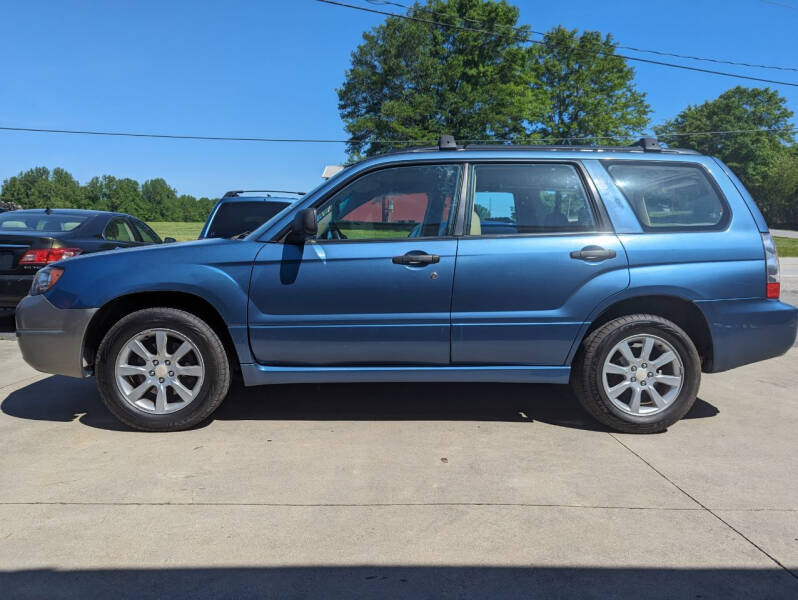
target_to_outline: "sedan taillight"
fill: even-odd
[[[20,265],[44,265],[59,261],[68,258],[76,256],[83,251],[79,248],[49,248],[47,249],[31,249],[25,252],[19,262]]]

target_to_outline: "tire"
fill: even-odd
[[[683,330],[669,320],[654,315],[635,314],[617,318],[604,324],[586,337],[575,360],[571,380],[572,389],[583,408],[601,423],[617,431],[629,433],[654,433],[663,431],[687,414],[695,402],[700,384],[701,370],[700,358],[693,342]],[[642,361],[647,346],[651,364]],[[629,361],[623,351],[631,351],[633,360]],[[669,350],[676,355],[676,360],[670,360]],[[668,360],[662,367],[652,365]],[[640,398],[635,406],[635,393]]]
[[[227,395],[230,384],[231,370],[227,354],[219,337],[209,325],[193,314],[172,308],[148,308],[130,314],[119,321],[107,332],[98,349],[95,367],[98,389],[103,403],[114,416],[128,426],[144,431],[176,431],[190,428],[206,420],[218,407]],[[122,376],[129,371],[142,372],[129,376]],[[143,349],[139,348],[136,339],[140,341]]]

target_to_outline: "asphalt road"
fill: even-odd
[[[584,415],[566,389],[556,386],[444,384],[282,386],[235,391],[207,426],[175,434],[145,434],[124,430],[102,407],[92,382],[38,374],[24,364],[13,341],[0,343],[0,598],[32,598],[359,598],[797,598],[798,587],[798,348],[776,359],[703,378],[698,401],[689,416],[662,435],[636,436],[608,433]],[[782,264],[786,293],[798,288],[798,260]]]

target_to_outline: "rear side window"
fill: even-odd
[[[703,168],[693,164],[616,162],[608,165],[607,170],[630,204],[644,229],[650,231],[719,229],[726,225],[729,216],[727,205]]]
[[[596,230],[596,219],[581,180],[574,166],[569,164],[490,164],[492,165],[474,165],[472,175],[473,208],[466,231],[469,235],[496,235],[573,232]]]
[[[288,206],[288,202],[251,200],[247,201],[237,201],[223,202],[214,215],[208,229],[207,238],[230,238],[251,232],[258,228]]]

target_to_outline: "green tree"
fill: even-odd
[[[786,99],[777,92],[768,88],[749,88],[737,86],[700,105],[689,105],[674,118],[655,128],[660,139],[671,145],[676,145],[694,149],[721,159],[737,174],[746,185],[756,189],[768,175],[774,160],[795,140],[790,122],[793,112],[787,108]],[[740,134],[711,135],[706,132],[747,130]],[[668,136],[669,132],[688,133],[701,131],[701,135]],[[757,133],[750,133],[750,130],[761,130]]]
[[[179,212],[177,205],[177,193],[175,189],[169,186],[165,180],[161,178],[157,178],[143,182],[141,189],[141,193],[143,201],[147,208],[148,212],[147,219],[157,221],[175,221],[182,220],[183,216]]]
[[[790,121],[794,114],[787,106],[787,100],[777,92],[768,88],[749,88],[737,86],[702,104],[688,106],[674,118],[655,128],[660,139],[668,144],[694,149],[704,154],[718,157],[732,169],[743,182],[757,201],[769,221],[776,224],[788,203],[795,203],[795,197],[774,196],[775,193],[786,194],[785,182],[773,181],[786,176],[783,170],[787,165],[794,164],[795,155],[791,146],[795,140]],[[725,134],[709,134],[716,131],[741,132]],[[668,133],[695,133],[695,135],[668,135]]]
[[[577,31],[557,27],[546,34],[542,42],[531,47],[530,51],[534,57],[529,78],[533,85],[541,85],[546,92],[547,110],[534,130],[534,138],[554,139],[563,144],[591,144],[596,140],[562,139],[563,138],[581,138],[599,135],[614,138],[629,139],[645,129],[649,122],[650,107],[647,103],[645,93],[637,90],[634,84],[634,71],[624,59],[615,55],[615,45],[610,34],[603,37],[598,31],[588,31],[579,35]]]
[[[524,44],[529,35],[528,27],[517,27],[519,10],[505,1],[469,0],[426,0],[426,4],[414,3],[415,15],[454,26],[478,20],[480,29],[491,30],[490,34],[389,17],[383,24],[363,34],[363,42],[353,53],[343,86],[338,90],[340,114],[352,139],[347,148],[350,156],[372,155],[403,144],[377,143],[377,140],[434,140],[439,134],[452,134],[461,139],[522,139],[527,132],[526,123],[537,119],[543,114],[545,94],[531,77],[533,73],[530,51]]]
[[[40,208],[79,207],[83,202],[83,191],[80,185],[74,177],[62,168],[56,168],[51,172],[47,167],[35,167],[10,178],[4,181],[0,197],[3,201],[16,203],[25,208]]]
[[[755,191],[758,202],[764,213],[766,218],[771,225],[781,225],[793,229],[798,228],[798,150],[793,146],[778,153],[770,164],[768,171]]]

